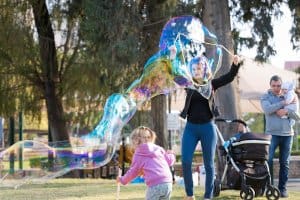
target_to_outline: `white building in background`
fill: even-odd
[[[252,112],[262,112],[262,109],[260,105],[260,97],[270,88],[269,84],[270,78],[274,75],[278,75],[285,81],[296,81],[300,77],[297,73],[285,69],[279,68],[267,63],[259,63],[252,60],[254,59],[245,58],[244,63],[239,72],[238,85],[240,96],[241,109],[243,113]]]
[[[298,68],[300,68],[300,61],[286,61],[284,65],[284,69],[291,71],[294,71]]]

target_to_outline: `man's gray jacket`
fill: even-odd
[[[276,111],[284,107],[284,97],[282,96],[278,96],[274,94],[269,90],[268,92],[261,97],[261,105],[263,110],[265,114],[266,124],[266,128],[265,133],[268,134],[280,136],[289,136],[294,135],[294,132],[292,127],[291,118],[292,117],[290,111],[288,111],[288,118],[282,118],[276,114]]]

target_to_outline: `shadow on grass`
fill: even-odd
[[[0,188],[0,200],[22,200],[26,199],[35,200],[56,200],[60,199],[77,200],[115,200],[116,198],[117,185],[115,180],[91,179],[56,179],[44,184],[34,184],[24,185],[17,189],[9,188]],[[146,188],[145,184],[128,184],[128,185],[120,187],[120,200],[144,200]],[[221,192],[219,197],[214,198],[214,200],[235,200],[240,199],[239,192],[238,190],[225,190]],[[183,187],[175,184],[173,185],[172,200],[181,200],[185,197],[185,192]],[[204,188],[198,186],[194,188],[195,195],[197,200],[203,200]],[[300,192],[290,191],[289,193],[290,197],[289,199],[300,199]],[[255,200],[265,200],[266,197],[256,197]]]
[[[214,200],[231,200],[240,199],[240,197],[233,195],[229,195],[225,196],[215,197]],[[184,196],[172,196],[172,198],[170,199],[175,200],[183,200]],[[196,197],[197,200],[201,200],[205,198],[197,196]],[[133,199],[136,200],[140,200],[138,197],[137,199]]]

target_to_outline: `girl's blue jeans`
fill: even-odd
[[[269,147],[269,158],[268,162],[270,170],[271,177],[272,183],[273,185],[273,160],[276,148],[279,147],[279,167],[280,165],[279,173],[279,177],[278,188],[282,193],[282,191],[286,191],[286,184],[288,180],[289,166],[291,151],[293,139],[293,136],[280,136],[272,135],[271,143]]]
[[[181,159],[182,163],[183,174],[185,189],[187,196],[193,196],[193,191],[192,168],[192,164],[194,152],[198,142],[200,141],[202,149],[204,165],[206,173],[205,190],[204,198],[213,198],[213,188],[214,184],[215,170],[214,162],[217,140],[217,134],[213,122],[209,122],[204,124],[195,124],[187,122],[183,135],[182,140],[182,145],[181,149],[182,155]]]

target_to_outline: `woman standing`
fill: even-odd
[[[192,163],[193,157],[197,143],[200,141],[202,148],[204,165],[206,172],[205,190],[204,199],[212,199],[213,193],[215,170],[214,162],[217,140],[217,134],[212,120],[214,115],[215,110],[213,104],[213,92],[217,90],[220,87],[232,82],[237,74],[240,66],[239,61],[239,57],[235,55],[233,61],[230,71],[226,74],[218,78],[211,80],[211,72],[209,69],[207,58],[203,56],[196,57],[192,59],[189,65],[195,84],[193,89],[188,88],[186,97],[185,106],[180,116],[187,119],[186,127],[185,128],[182,139],[182,146],[181,150],[182,156],[182,165],[186,196],[187,194],[186,200],[194,200],[192,173]]]

